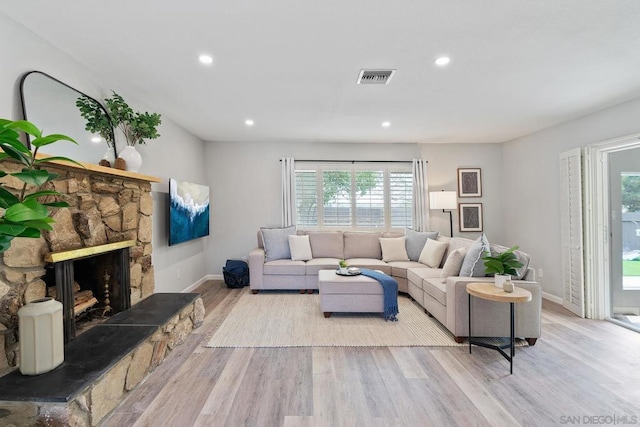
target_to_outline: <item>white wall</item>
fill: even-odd
[[[256,246],[256,233],[261,226],[281,226],[281,172],[279,158],[292,157],[303,160],[410,160],[421,157],[417,144],[335,144],[307,143],[303,144],[291,143],[238,143],[212,142],[205,145],[208,184],[212,189],[212,228],[210,244],[209,269],[219,275],[226,259],[242,259]]]
[[[502,168],[502,144],[420,144],[422,158],[429,160],[428,173],[429,187],[431,191],[436,190],[457,191],[457,168],[481,168],[482,190],[482,197],[459,198],[458,203],[482,203],[483,211],[483,230],[490,242],[508,246],[516,243],[505,241],[502,222],[502,208],[503,198],[501,192]],[[445,235],[449,236],[449,215],[441,211],[431,210],[430,215],[431,229],[439,231]],[[455,210],[453,214],[453,235],[473,239],[477,238],[482,232],[459,232],[459,211]]]
[[[568,122],[504,144],[503,152],[504,178],[503,192],[506,202],[503,212],[503,225],[505,234],[509,241],[516,243],[531,254],[533,266],[543,269],[544,277],[537,277],[545,293],[562,298],[561,269],[559,176],[559,154],[572,148],[587,146],[594,143],[640,132],[640,99],[636,99],[584,117],[578,118]]]
[[[154,211],[153,259],[157,292],[178,292],[205,276],[208,271],[206,251],[208,244],[207,238],[168,248],[166,213],[168,209],[166,198],[168,177],[173,177],[202,184],[206,182],[203,158],[204,150],[202,141],[174,123],[164,115],[159,130],[161,137],[140,148],[143,158],[143,165],[140,172],[162,178],[164,183],[153,185]],[[97,99],[109,94],[112,88],[119,92],[133,108],[163,113],[140,103],[106,79],[92,72],[70,57],[4,15],[0,14],[0,39],[4,41],[2,66],[0,70],[0,117],[17,120],[22,118],[19,90],[20,77],[26,72],[36,70],[42,71]],[[176,278],[176,269],[181,269],[181,279]]]

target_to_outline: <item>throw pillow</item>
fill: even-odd
[[[291,259],[295,261],[307,261],[312,259],[312,253],[309,239],[308,235],[299,236],[295,235],[288,235],[289,248],[290,246]]]
[[[288,236],[296,234],[296,227],[294,226],[283,228],[260,228],[263,236],[265,253],[265,259],[267,262],[279,259],[290,259],[291,255],[289,245]]]
[[[432,268],[438,268],[442,260],[444,254],[447,248],[447,243],[437,241],[433,239],[427,239],[426,243],[422,250],[419,258],[419,262],[428,266]]]
[[[428,239],[436,240],[440,232],[434,231],[419,232],[406,227],[405,231],[406,243],[406,250],[410,260],[413,261],[418,261],[421,253]]]
[[[482,259],[484,253],[490,251],[490,246],[486,237],[483,233],[482,236],[477,239],[473,243],[468,249],[461,267],[459,277],[484,277],[486,276],[484,263]]]
[[[386,262],[397,261],[409,261],[406,249],[405,242],[405,237],[391,238],[379,238],[381,246],[382,254],[382,260]]]
[[[466,248],[458,248],[450,253],[447,258],[443,267],[441,274],[442,284],[446,283],[446,279],[449,277],[454,277],[459,275],[461,267],[465,257],[466,253]]]

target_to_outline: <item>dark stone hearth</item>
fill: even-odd
[[[170,294],[155,294],[129,309],[114,316],[106,322],[96,326],[69,343],[65,348],[65,361],[57,368],[45,374],[33,376],[25,376],[16,370],[0,378],[0,401],[68,402],[94,382],[156,332],[163,325],[198,298],[198,293],[172,293]]]

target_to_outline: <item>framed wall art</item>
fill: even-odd
[[[462,232],[483,231],[482,203],[459,203],[459,230]]]
[[[481,168],[458,168],[458,197],[482,197]]]

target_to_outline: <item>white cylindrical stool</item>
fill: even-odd
[[[64,345],[62,304],[52,298],[44,298],[27,303],[18,310],[19,321],[20,371],[23,375],[36,375],[51,371],[64,361]]]

